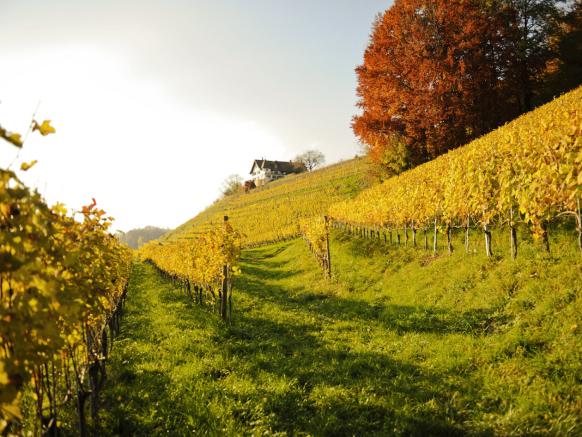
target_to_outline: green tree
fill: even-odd
[[[547,64],[545,82],[538,98],[543,103],[548,101],[566,91],[571,90],[582,84],[582,0],[578,0],[570,11],[564,15],[559,24],[559,34],[552,39],[552,49],[556,57]]]
[[[307,171],[312,171],[317,167],[323,165],[325,162],[325,157],[323,153],[319,151],[315,150],[308,150],[296,156],[294,161],[300,163],[304,165]]]
[[[548,63],[553,59],[560,57],[553,43],[561,32],[561,24],[572,6],[573,2],[565,0],[500,0],[500,6],[509,8],[515,15],[515,27],[511,40],[515,57],[514,80],[520,112],[527,112],[534,108],[537,104],[542,103],[537,96],[543,93],[543,85],[545,80]]]
[[[223,183],[222,188],[222,195],[227,196],[234,194],[242,192],[244,189],[243,185],[244,181],[240,175],[234,174],[226,178]]]

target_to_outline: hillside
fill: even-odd
[[[581,195],[582,187],[582,86],[554,100],[471,142],[364,191],[354,199],[333,205],[329,214],[337,221],[395,229],[421,229],[441,224],[448,228],[463,227],[511,226],[520,222],[529,224],[537,236],[545,239],[547,225],[558,218],[568,216],[576,220],[582,237]]]
[[[310,217],[325,214],[331,204],[343,200],[351,199],[370,184],[368,173],[369,164],[366,158],[356,158],[348,161],[338,163],[312,172],[287,176],[246,193],[235,194],[221,199],[189,221],[162,237],[162,241],[186,238],[204,232],[214,225],[223,222],[223,215],[228,215],[233,226],[244,234],[244,244],[251,244],[281,240],[297,235],[298,218]]]
[[[582,431],[581,303],[582,265],[578,245],[580,212],[573,211],[580,197],[580,88],[451,153],[367,190],[365,160],[350,161],[310,174],[285,179],[251,193],[225,198],[168,236],[172,244],[151,244],[141,255],[149,262],[136,265],[135,297],[116,371],[111,397],[128,401],[114,406],[107,425],[121,433],[172,433],[182,429],[214,435],[580,435]],[[205,237],[191,238],[218,225],[227,214],[234,228],[244,232],[242,254],[236,269],[228,270],[238,255],[232,243],[238,237],[229,226],[216,226]],[[331,257],[331,279],[326,279],[314,255]],[[320,218],[331,210],[333,226],[301,218]],[[142,393],[153,394],[154,410],[141,401]],[[309,246],[297,237],[300,222]],[[169,390],[156,391],[161,377]]]
[[[460,251],[435,257],[423,250],[349,237],[334,229],[331,245],[335,280],[326,281],[304,242],[299,239],[243,251],[240,275],[234,282],[234,316],[232,325],[221,324],[214,315],[194,303],[177,287],[162,278],[148,264],[136,264],[121,334],[113,353],[111,377],[106,390],[108,412],[104,425],[114,435],[150,435],[199,433],[209,435],[309,435],[332,436],[371,435],[578,435],[582,432],[581,407],[580,264],[576,243],[569,230],[552,233],[553,257],[541,255],[531,238],[522,243],[522,256],[516,261],[499,257],[489,259],[480,254],[481,240],[472,242],[470,256]],[[455,235],[454,246],[462,245],[462,235]]]
[[[0,135],[0,437],[118,436],[283,437],[582,437],[582,73],[582,0],[426,1],[199,2],[129,1],[42,2],[4,1],[0,18],[4,30]],[[231,174],[233,162],[245,166],[244,173]],[[176,230],[144,225],[181,224]]]

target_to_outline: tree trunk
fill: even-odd
[[[449,226],[448,224],[446,229],[447,237],[447,241],[448,251],[449,255],[452,255],[454,249],[453,248],[451,235],[452,231],[450,224]]]
[[[406,248],[408,245],[408,228],[406,222],[404,225],[404,242]]]

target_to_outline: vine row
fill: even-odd
[[[199,234],[194,237],[178,239],[166,242],[154,241],[145,244],[139,251],[141,258],[153,264],[161,274],[178,286],[198,304],[204,306],[208,305],[219,313],[223,320],[230,321],[232,317],[232,276],[238,273],[237,261],[240,255],[241,245],[241,235],[230,224],[226,215],[223,225],[210,229],[206,234]]]
[[[21,405],[24,397],[30,397],[35,407],[37,419],[37,434],[57,435],[61,406],[76,399],[80,434],[87,435],[86,401],[90,400],[91,419],[94,427],[98,425],[99,395],[105,380],[105,364],[111,345],[111,339],[118,329],[130,271],[131,253],[107,231],[112,220],[93,202],[72,217],[60,203],[50,208],[37,192],[31,191],[11,171],[0,169],[0,434],[19,433],[23,416]]]
[[[329,214],[334,221],[382,229],[410,229],[414,234],[417,230],[440,229],[450,238],[451,228],[462,228],[467,230],[473,225],[480,226],[485,236],[485,249],[488,256],[492,256],[491,226],[508,226],[513,258],[517,256],[516,225],[523,222],[530,226],[535,237],[542,241],[549,252],[548,223],[560,217],[569,216],[574,218],[578,234],[578,244],[582,252],[582,215],[581,211],[582,181],[582,86],[575,90],[519,118],[505,126],[467,145],[361,192],[355,199],[336,203],[330,207]]]

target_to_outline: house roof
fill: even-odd
[[[294,173],[298,171],[301,167],[296,163],[289,161],[273,161],[261,159],[254,160],[250,173],[252,174],[256,164],[261,170],[266,169],[273,171],[279,171],[283,173]]]

